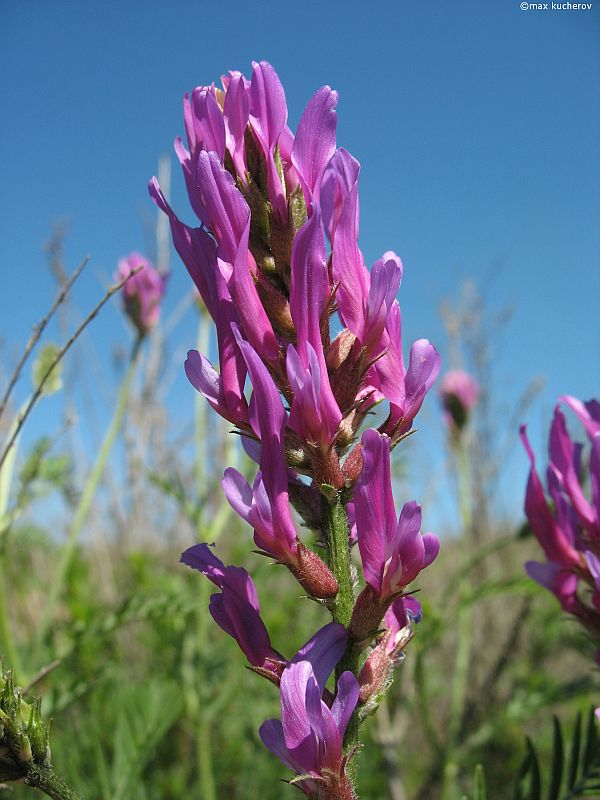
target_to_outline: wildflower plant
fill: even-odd
[[[295,134],[288,128],[285,92],[272,65],[254,62],[250,79],[236,71],[222,77],[222,89],[214,85],[198,87],[182,102],[187,143],[175,141],[191,205],[201,224],[190,228],[176,216],[154,177],[148,187],[153,200],[169,219],[174,243],[215,325],[219,364],[215,367],[204,352],[189,351],[185,367],[189,380],[215,410],[241,433],[245,449],[259,467],[251,484],[233,467],[226,470],[221,484],[230,505],[253,529],[256,552],[286,567],[307,595],[328,610],[332,618],[295,654],[282,654],[261,620],[258,595],[250,574],[240,567],[224,565],[209,544],[199,543],[183,553],[182,562],[201,572],[219,589],[210,599],[210,611],[217,624],[237,641],[253,670],[279,687],[281,718],[266,721],[259,730],[263,742],[294,774],[292,781],[308,798],[355,798],[360,722],[378,706],[391,682],[392,672],[421,612],[408,587],[436,557],[440,544],[433,534],[421,534],[421,510],[414,500],[395,511],[390,466],[391,451],[407,434],[440,369],[440,356],[425,338],[413,343],[406,366],[402,348],[400,308],[396,296],[402,277],[402,264],[395,252],[385,252],[368,271],[359,247],[358,161],[336,144],[337,92],[324,85],[307,104]],[[362,433],[370,411],[380,402],[388,405],[383,423]],[[313,542],[299,538],[292,509],[314,534]],[[360,588],[354,557],[358,555],[365,587]],[[248,379],[252,390],[248,400],[245,388]]]

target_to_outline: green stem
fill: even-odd
[[[351,619],[354,602],[350,566],[348,523],[346,511],[339,494],[337,492],[332,503],[327,498],[323,498],[323,512],[328,565],[337,580],[339,587],[338,593],[332,604],[332,613],[334,621],[339,622],[347,628]]]
[[[338,593],[332,604],[331,611],[334,620],[348,628],[354,606],[354,598],[352,581],[347,514],[339,492],[336,494],[332,502],[323,497],[323,510],[324,528],[328,565],[336,578],[339,588]],[[347,754],[358,749],[360,742],[360,723],[358,712],[355,711],[348,725],[344,739],[344,749]],[[342,673],[349,670],[358,677],[360,653],[356,648],[349,647],[336,668],[336,683]],[[348,764],[348,777],[353,790],[355,791],[358,762],[357,753]]]
[[[6,553],[4,549],[0,552],[0,656],[4,655],[6,657],[8,664],[14,671],[16,678],[19,679],[22,674],[22,668],[18,652],[14,643],[11,632],[8,611],[6,572]]]
[[[468,687],[469,668],[470,662],[473,607],[469,599],[472,586],[468,572],[464,569],[457,588],[460,602],[457,618],[457,643],[451,688],[447,744],[444,762],[442,800],[453,800],[457,793],[456,781],[458,776],[459,766],[457,758],[460,741],[462,715]],[[461,437],[456,443],[457,471],[459,511],[462,524],[462,535],[463,563],[467,563],[469,556],[469,547],[472,529],[471,480],[470,463],[468,449],[464,441]]]
[[[126,410],[129,393],[143,338],[138,336],[133,346],[128,367],[120,388],[114,413],[78,504],[70,527],[66,545],[61,558],[55,578],[51,587],[38,634],[38,643],[42,645],[48,635],[55,607],[61,595],[75,555],[78,538],[89,513],[92,501],[106,466],[110,454],[122,425]]]
[[[28,771],[25,783],[30,786],[38,789],[42,791],[54,800],[81,800],[81,796],[76,793],[58,776],[54,772],[51,768],[47,767],[32,766]]]
[[[17,649],[12,636],[8,611],[9,607],[7,577],[7,549],[12,519],[8,511],[10,493],[20,436],[15,441],[12,448],[0,469],[0,656],[4,655],[7,659],[17,678],[22,677],[22,667]],[[9,431],[9,440],[16,427],[16,423],[29,401],[26,402],[19,411]]]

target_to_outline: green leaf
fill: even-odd
[[[575,785],[577,778],[578,769],[581,744],[581,732],[582,722],[581,713],[578,712],[569,750],[569,763],[567,777],[567,788],[572,789]]]
[[[475,769],[474,780],[474,788],[472,800],[486,800],[487,796],[484,768],[481,764],[478,764]]]
[[[42,392],[45,395],[50,395],[59,391],[62,387],[62,366],[60,362],[55,365],[48,376],[46,376],[52,364],[55,360],[59,352],[58,346],[52,343],[47,343],[41,350],[37,358],[33,364],[32,373],[32,378],[35,389],[38,389],[45,377],[45,380]]]
[[[530,784],[529,789],[528,800],[541,800],[541,777],[538,756],[532,741],[528,736],[527,739],[527,744],[529,761]]]
[[[562,781],[564,762],[564,755],[563,738],[559,720],[554,715],[553,720],[553,740],[552,763],[550,784],[548,794],[548,800],[558,800]]]
[[[594,765],[598,765],[600,754],[598,750],[597,727],[595,715],[595,709],[592,707],[589,712],[585,739],[583,761],[583,772],[588,775],[590,768]]]

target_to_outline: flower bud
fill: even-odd
[[[391,601],[382,599],[368,583],[356,600],[349,627],[350,637],[357,643],[365,646],[372,640],[379,630],[384,615]]]
[[[158,323],[166,282],[165,278],[158,273],[149,260],[139,253],[135,252],[119,260],[115,279],[121,281],[137,269],[142,268],[129,278],[124,285],[122,291],[123,306],[126,313],[137,330],[140,336],[144,336]]]
[[[319,556],[305,546],[302,542],[297,541],[297,561],[296,565],[288,564],[287,566],[298,581],[310,596],[321,599],[327,599],[335,597],[338,593],[339,587],[336,579],[329,569]]]
[[[479,385],[473,376],[462,370],[455,370],[445,374],[440,386],[440,397],[443,407],[445,420],[451,432],[458,435],[466,425],[471,411],[476,404],[480,393]]]

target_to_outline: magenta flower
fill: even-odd
[[[207,544],[197,544],[185,551],[180,558],[181,562],[203,574],[220,589],[220,593],[211,595],[209,610],[216,623],[229,635],[234,638],[255,670],[277,684],[286,660],[272,647],[268,633],[260,615],[260,608],[256,588],[249,574],[243,568],[234,566],[225,566],[214,554]]]
[[[399,519],[396,515],[392,493],[390,466],[390,438],[373,430],[366,430],[362,437],[363,470],[355,487],[354,508],[359,546],[365,579],[380,599],[393,598],[413,581],[421,571],[434,561],[439,551],[439,540],[433,533],[420,534],[421,510],[415,501],[404,504]]]
[[[476,404],[479,397],[480,389],[476,379],[468,373],[462,370],[454,370],[446,373],[441,381],[439,393],[444,413],[444,418],[451,431],[459,432],[465,427],[471,411]]]
[[[123,306],[126,313],[138,331],[141,336],[145,336],[157,323],[160,316],[161,304],[165,290],[166,279],[158,273],[150,261],[138,252],[133,252],[119,260],[115,280],[120,281],[127,277],[132,271],[142,267],[137,273],[127,280],[122,290]]]
[[[384,357],[375,363],[373,383],[390,402],[390,415],[380,430],[388,435],[395,441],[403,434],[409,431],[416,416],[422,405],[426,395],[437,378],[441,365],[441,359],[435,347],[426,339],[419,339],[411,346],[408,369],[405,370],[402,354],[401,325],[399,305],[395,302],[390,311],[386,328],[389,339],[388,349]]]
[[[260,735],[265,746],[302,779],[294,782],[306,796],[315,800],[327,797],[351,800],[353,794],[345,773],[347,758],[343,754],[343,738],[349,721],[358,701],[359,691],[358,681],[351,672],[345,672],[338,678],[336,695],[330,708],[322,699],[328,677],[343,654],[347,638],[346,630],[338,623],[331,623],[319,631],[296,655],[284,670],[280,684],[281,720],[268,720],[260,727]]]
[[[589,631],[600,641],[600,406],[595,400],[585,404],[573,397],[559,398],[576,413],[584,427],[590,444],[588,468],[584,470],[581,445],[574,443],[569,434],[564,416],[558,404],[555,409],[549,439],[549,462],[547,473],[548,500],[536,469],[534,455],[523,426],[521,430],[521,437],[531,464],[525,499],[525,512],[534,533],[546,555],[546,563],[528,562],[525,567],[529,575],[555,595],[565,611],[576,616]],[[581,483],[583,473],[588,471],[590,486],[589,497]]]

